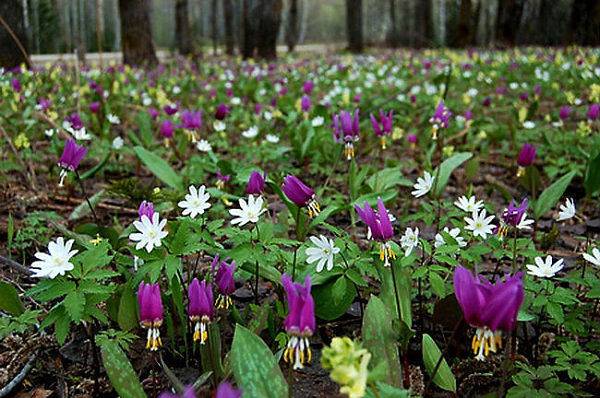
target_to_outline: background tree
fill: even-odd
[[[30,66],[26,50],[27,42],[24,21],[22,4],[20,0],[1,0],[0,5],[0,67],[11,68],[24,64]]]
[[[504,45],[513,46],[516,42],[516,37],[519,26],[521,20],[521,16],[523,12],[524,0],[504,0],[498,2],[497,20],[496,27],[496,41]]]
[[[460,47],[464,47],[472,44],[473,25],[472,22],[472,0],[460,0],[460,7],[457,28],[456,45]]]
[[[400,44],[400,38],[397,20],[396,15],[396,4],[395,0],[389,0],[389,5],[390,25],[387,34],[387,42],[390,47],[398,47]]]
[[[189,17],[188,0],[176,0],[175,9],[175,39],[178,52],[183,55],[190,55],[193,51],[193,46],[191,36]]]
[[[234,20],[234,11],[232,3],[232,0],[223,0],[222,4],[223,10],[223,21],[225,38],[226,54],[229,55],[233,55],[235,50]]]
[[[289,6],[287,16],[287,22],[285,38],[286,43],[289,52],[293,52],[296,45],[298,41],[299,31],[299,23],[298,0],[289,0]]]
[[[417,0],[415,10],[415,20],[417,25],[415,32],[415,45],[417,48],[424,47],[430,47],[432,44],[433,30],[432,23],[432,13],[431,0]]]
[[[355,53],[362,52],[364,47],[363,40],[362,11],[362,0],[346,0],[346,14],[347,30],[348,50]]]
[[[147,0],[119,0],[119,6],[123,60],[124,64],[137,65],[154,65],[158,63],[155,52],[153,41]]]
[[[576,44],[589,46],[598,45],[600,42],[600,1],[596,0],[574,0],[572,5],[570,23],[570,31],[567,42]]]
[[[270,59],[276,58],[276,52],[277,38],[281,22],[282,0],[244,0],[242,12],[244,38],[242,49],[242,57],[247,58],[252,57],[256,54],[257,58]]]

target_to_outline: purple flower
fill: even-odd
[[[414,145],[416,144],[418,140],[416,135],[414,134],[408,134],[407,136],[407,140],[410,144]]]
[[[159,112],[156,108],[152,107],[151,106],[148,110],[148,113],[153,120],[154,120],[159,116]]]
[[[434,140],[437,139],[437,131],[441,128],[448,128],[450,120],[452,113],[445,105],[444,101],[442,99],[438,104],[433,115],[429,121],[432,125],[433,129],[433,135],[432,137]]]
[[[70,127],[75,130],[79,130],[84,127],[82,120],[78,113],[73,113],[64,120],[69,123]]]
[[[43,112],[44,112],[49,109],[49,108],[51,105],[51,101],[47,99],[43,98],[40,98],[37,105],[37,109]]]
[[[92,113],[98,113],[100,109],[100,102],[96,101],[91,103],[90,102],[89,108]]]
[[[300,102],[301,111],[304,112],[308,112],[310,109],[312,104],[311,101],[310,97],[306,95],[303,95]]]
[[[488,97],[485,97],[482,103],[482,106],[487,107],[489,107],[491,105],[492,101],[491,97],[487,96]]]
[[[310,96],[314,88],[314,83],[312,82],[314,81],[308,80],[303,83],[303,93]]]
[[[540,96],[542,92],[542,88],[540,84],[536,84],[533,89],[534,90],[534,94],[539,97]]]
[[[242,391],[233,387],[233,385],[226,381],[222,381],[219,385],[216,392],[215,398],[241,398],[242,396]]]
[[[216,184],[217,188],[223,190],[226,184],[231,178],[231,176],[229,175],[225,175],[220,172],[220,170],[217,170],[216,174],[217,180]]]
[[[367,235],[368,239],[372,238],[380,242],[380,258],[384,263],[385,267],[390,265],[389,260],[390,258],[395,259],[396,255],[392,249],[388,241],[394,236],[394,231],[389,216],[389,214],[381,198],[378,198],[377,205],[377,214],[366,201],[363,208],[355,204],[355,209],[361,219],[367,226]]]
[[[141,221],[143,216],[146,216],[151,221],[154,213],[154,208],[153,203],[145,200],[143,201],[142,201],[138,209],[138,213]]]
[[[226,104],[222,103],[216,107],[215,116],[216,120],[222,120],[226,118],[230,112],[230,109]]]
[[[391,111],[387,114],[380,110],[379,115],[379,122],[373,114],[370,114],[370,118],[372,126],[376,136],[380,137],[381,145],[382,149],[386,149],[386,136],[391,134],[393,129],[393,111]]]
[[[159,329],[162,324],[163,318],[163,308],[161,296],[160,287],[158,283],[153,284],[141,282],[138,289],[138,295],[137,295],[140,319],[140,323],[143,328],[148,329],[148,332],[146,348],[155,351],[163,344],[160,338],[160,331]]]
[[[530,95],[526,92],[521,92],[523,93],[519,94],[519,99],[524,102],[528,100],[529,96]]]
[[[260,195],[263,191],[265,187],[265,183],[266,175],[262,175],[257,171],[253,171],[250,175],[246,188],[246,194]]]
[[[473,112],[469,109],[464,112],[464,115],[463,115],[466,121],[471,121],[473,118]]]
[[[160,133],[164,138],[168,139],[173,137],[175,127],[174,123],[170,120],[165,120],[161,123],[160,128]]]
[[[226,261],[221,261],[219,267],[216,272],[214,280],[218,290],[219,296],[216,301],[216,307],[221,308],[228,309],[233,303],[230,295],[236,290],[235,285],[234,274],[236,267],[235,260],[228,264]],[[218,256],[216,258],[218,262]]]
[[[502,220],[508,225],[515,227],[519,225],[526,213],[528,206],[528,200],[526,197],[521,203],[521,204],[517,206],[513,199],[509,205],[504,211],[502,215]]]
[[[472,348],[478,360],[483,360],[490,352],[496,352],[497,348],[501,348],[501,331],[512,331],[516,324],[517,315],[524,298],[524,291],[522,279],[522,273],[518,273],[514,276],[507,276],[504,282],[498,280],[494,285],[485,278],[475,276],[464,267],[458,266],[454,273],[454,287],[457,300],[462,310],[466,322],[477,329],[472,341]]]
[[[305,361],[310,363],[312,355],[309,339],[316,329],[316,322],[314,308],[314,302],[311,292],[311,282],[310,275],[306,276],[304,284],[294,283],[291,277],[286,274],[282,274],[282,284],[284,288],[288,305],[288,314],[284,321],[284,327],[290,338],[286,349],[283,356],[285,361],[294,364],[293,369],[302,369]]]
[[[178,106],[175,104],[171,104],[163,107],[164,112],[168,115],[171,116],[177,113],[178,111]]]
[[[13,90],[14,91],[18,93],[19,92],[23,89],[22,88],[20,81],[17,78],[13,78],[11,81],[11,86]]]
[[[600,114],[600,105],[599,103],[595,103],[590,105],[587,112],[587,118],[592,121],[596,120],[599,118]]]
[[[536,156],[536,147],[528,143],[525,143],[518,154],[517,163],[520,167],[527,167],[532,165],[535,160]]]
[[[563,106],[561,106],[559,112],[559,118],[564,121],[564,120],[568,119],[571,113],[571,107],[567,105]]]
[[[359,140],[360,127],[359,112],[357,108],[352,115],[349,111],[341,111],[340,113],[333,116],[332,130],[334,141],[338,143],[345,143],[344,155],[349,161],[353,158],[355,154],[353,143]]]
[[[183,110],[181,116],[182,127],[186,129],[193,130],[200,129],[202,125],[202,116],[200,111],[196,111],[196,112],[188,110]]]
[[[78,167],[81,161],[87,153],[87,149],[83,146],[77,145],[74,139],[68,139],[64,147],[63,152],[59,160],[58,164],[62,169],[60,173],[60,179],[59,186],[63,186],[64,179],[68,171],[75,171]]]
[[[176,394],[166,391],[161,393],[158,397],[159,398],[196,398],[196,394],[193,386],[189,385],[185,386],[184,390],[181,395]]]
[[[312,218],[320,213],[320,205],[316,202],[314,190],[309,187],[296,177],[292,175],[287,175],[284,179],[282,186],[282,190],[286,197],[299,207],[307,207],[309,215]]]
[[[188,307],[188,315],[191,321],[195,324],[194,328],[193,339],[194,342],[200,340],[200,344],[204,344],[208,337],[208,328],[207,326],[211,321],[214,315],[214,307],[212,287],[210,283],[207,284],[206,281],[199,282],[197,278],[194,278],[188,288],[188,296],[189,300]]]

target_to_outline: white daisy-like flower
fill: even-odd
[[[306,249],[305,252],[307,256],[307,263],[312,264],[318,261],[316,268],[316,272],[321,272],[327,263],[327,271],[332,270],[333,266],[334,255],[339,253],[340,249],[334,245],[333,240],[328,238],[321,234],[318,238],[312,235],[310,239],[314,246]]]
[[[463,195],[463,196],[459,197],[457,201],[454,202],[454,205],[460,209],[468,213],[472,213],[481,209],[484,205],[483,201],[477,201],[475,196],[472,196],[467,199],[467,197]]]
[[[223,121],[219,120],[217,120],[213,123],[213,127],[216,132],[221,132],[225,130],[226,129],[226,125]]]
[[[464,220],[467,225],[464,229],[471,230],[474,236],[479,236],[486,240],[488,234],[493,234],[495,226],[491,222],[495,216],[493,215],[486,217],[487,214],[485,208],[480,211],[474,211],[471,217],[465,217]]]
[[[118,116],[111,113],[110,112],[107,116],[107,120],[112,124],[113,124],[117,125],[121,123],[120,119]]]
[[[180,93],[181,93],[181,88],[179,86],[175,85],[172,89],[172,93],[176,95]]]
[[[257,136],[258,134],[258,128],[257,126],[253,126],[248,129],[242,132],[242,135],[246,138],[253,138]]]
[[[232,105],[240,105],[241,103],[241,99],[238,97],[232,97],[230,102],[231,102]]]
[[[318,117],[313,118],[311,122],[312,126],[315,127],[319,127],[323,125],[324,123],[324,118],[321,116],[316,116]]]
[[[153,214],[151,221],[146,215],[142,215],[141,219],[133,222],[134,227],[136,228],[138,232],[131,233],[128,238],[132,241],[137,242],[136,248],[138,250],[144,247],[149,254],[155,247],[160,247],[162,244],[162,239],[168,235],[168,232],[163,230],[166,225],[167,221],[166,219],[160,220],[158,211]]]
[[[92,136],[88,133],[85,127],[83,127],[79,129],[73,129],[70,124],[64,129],[68,132],[78,141],[84,141],[91,140]]]
[[[252,195],[248,195],[247,201],[242,198],[240,198],[238,202],[240,207],[239,209],[230,209],[229,212],[231,215],[235,217],[231,222],[234,225],[239,224],[241,227],[248,223],[257,223],[261,214],[267,210],[263,206],[263,198],[259,196],[255,197]]]
[[[583,254],[584,259],[593,264],[597,266],[600,266],[600,251],[597,247],[592,249],[592,254],[584,253]]]
[[[263,118],[267,121],[273,120],[272,119],[272,113],[268,111],[265,111],[263,114]]]
[[[55,134],[55,130],[53,129],[48,129],[44,131],[44,134],[48,137],[50,138],[51,137]]]
[[[122,148],[124,144],[124,139],[119,136],[118,136],[114,138],[112,142],[112,148],[116,150],[118,150]]]
[[[516,226],[517,229],[522,230],[529,230],[531,229],[530,225],[534,223],[534,220],[530,219],[527,219],[527,213],[524,213],[523,216],[519,222]]]
[[[429,172],[425,172],[423,177],[419,177],[413,187],[415,190],[411,192],[413,196],[418,197],[416,198],[426,195],[431,189],[433,185],[434,178]]]
[[[570,219],[574,217],[576,213],[576,210],[574,202],[572,198],[567,198],[565,203],[563,206],[561,203],[559,214],[556,220],[557,221],[564,221]]]
[[[554,262],[552,256],[548,255],[545,260],[541,257],[537,257],[534,259],[535,265],[530,264],[526,265],[527,269],[528,269],[527,273],[541,278],[550,278],[555,276],[564,266],[563,259],[559,259],[558,261]]]
[[[267,142],[275,144],[279,142],[280,139],[279,136],[278,136],[274,134],[267,134],[265,137],[265,138]]]
[[[54,241],[50,241],[48,245],[48,253],[40,252],[35,253],[35,256],[39,261],[32,262],[31,267],[33,270],[33,276],[41,278],[46,277],[53,279],[59,275],[63,275],[68,271],[72,270],[75,266],[69,261],[79,250],[71,250],[74,240],[72,239],[65,243],[64,238],[60,237]]]
[[[196,147],[199,151],[204,152],[208,152],[212,151],[212,147],[210,143],[206,140],[202,139],[196,143]]]
[[[418,238],[419,232],[418,228],[413,229],[409,227],[410,228],[406,228],[404,235],[401,237],[400,242],[401,246],[405,251],[405,257],[409,256],[413,250],[418,246],[419,242]]]
[[[454,228],[450,230],[448,227],[444,227],[443,231],[449,234],[453,238],[455,239],[459,247],[465,247],[467,244],[464,239],[460,234],[461,230],[458,228]],[[442,246],[446,244],[443,234],[438,233],[435,237],[435,241],[434,246],[437,248]]]
[[[523,127],[526,129],[531,129],[535,128],[535,122],[531,121],[524,121],[523,123]]]
[[[206,187],[203,185],[198,188],[192,185],[189,188],[189,194],[185,194],[185,200],[179,202],[178,205],[180,208],[184,209],[182,213],[184,216],[188,215],[192,218],[194,218],[198,215],[202,215],[211,205],[208,201],[210,198],[210,194],[206,191]]]

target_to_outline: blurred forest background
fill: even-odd
[[[155,49],[173,50],[185,54],[205,52],[238,52],[247,57],[256,55],[266,58],[276,56],[273,47],[275,42],[293,49],[297,45],[316,43],[331,44],[357,52],[369,46],[408,47],[502,47],[520,45],[559,46],[574,44],[592,46],[600,45],[600,0],[0,0],[0,15],[5,26],[0,28],[0,61],[2,65],[11,65],[5,59],[20,53],[37,54],[78,52],[81,58],[88,52],[112,52],[145,45],[143,41],[150,41],[154,48],[148,48],[129,60],[140,61]],[[15,45],[15,37],[20,38],[22,49]],[[264,41],[270,43],[261,50]]]

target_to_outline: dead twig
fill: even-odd
[[[28,361],[19,373],[7,384],[0,390],[0,398],[7,396],[11,393],[13,389],[21,383],[31,369],[37,357],[37,352],[30,356]]]
[[[27,275],[31,275],[32,271],[28,268],[15,261],[10,259],[3,256],[0,256],[0,263],[12,268],[18,271]]]
[[[30,70],[32,66],[32,62],[23,45],[14,32],[1,15],[0,16],[0,23],[7,31],[23,55],[27,66]]]

